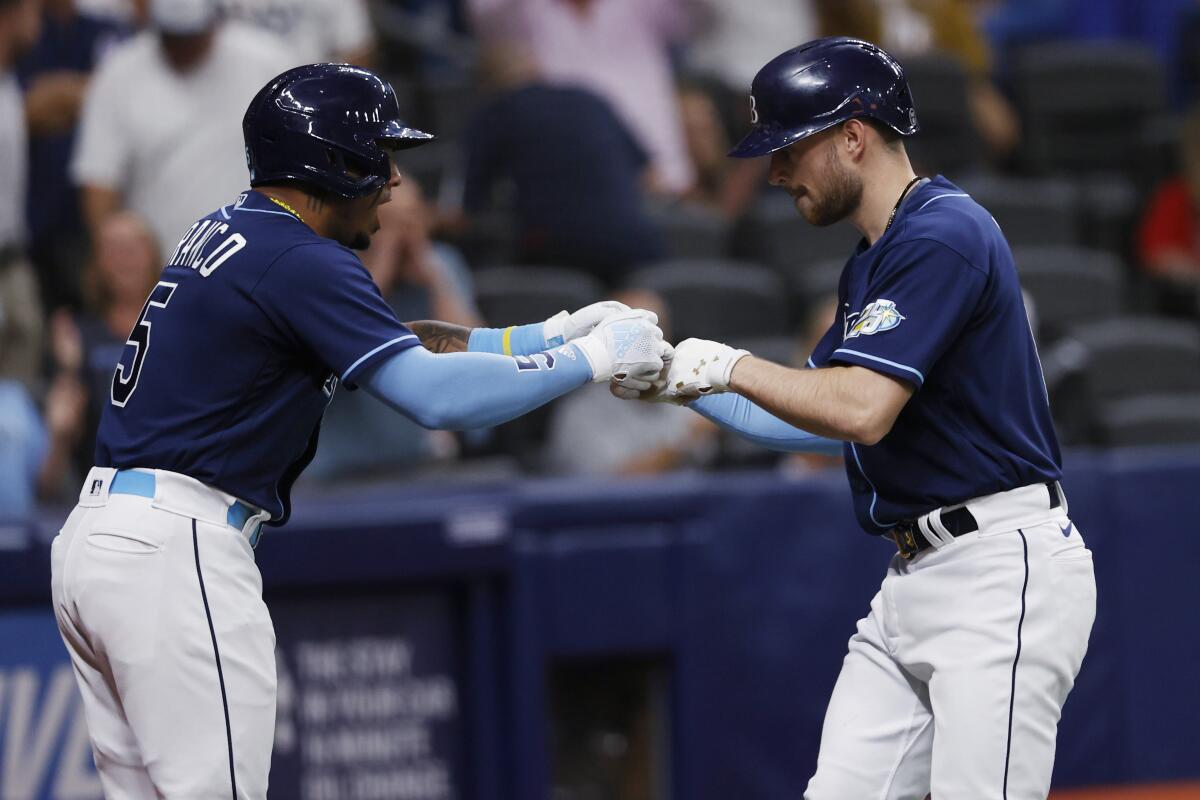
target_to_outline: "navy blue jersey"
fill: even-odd
[[[397,318],[354,252],[313,232],[306,224],[261,193],[251,191],[194,224],[174,250],[123,351],[97,435],[96,462],[98,466],[156,468],[185,474],[271,512],[273,525],[287,521],[290,488],[315,451],[320,420],[340,380],[350,386],[363,367],[420,342]]]
[[[904,380],[916,389],[889,432],[876,446],[846,445],[845,456],[858,519],[867,532],[881,533],[899,521],[972,498],[1061,477],[1061,457],[1049,411],[1045,387],[1011,252],[990,214],[954,185],[940,176],[911,191],[888,231],[869,248],[863,240],[841,274],[838,318],[816,348],[809,366],[858,365]]]

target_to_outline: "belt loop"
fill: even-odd
[[[1068,507],[1067,498],[1060,481],[1054,481],[1054,486],[1058,496],[1060,508],[1064,515],[1068,515]]]

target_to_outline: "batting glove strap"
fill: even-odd
[[[593,382],[601,382],[611,378],[613,370],[613,361],[608,349],[600,338],[589,335],[576,339],[571,342],[584,356],[591,368]]]
[[[697,396],[728,391],[732,372],[738,360],[750,354],[747,350],[736,349],[722,343],[698,339],[688,339],[678,345],[675,350],[667,381],[666,392],[669,397]]]
[[[542,328],[546,350],[588,334],[607,317],[617,313],[627,312],[631,309],[621,302],[608,300],[591,304],[572,313],[565,310],[559,312],[545,321]]]

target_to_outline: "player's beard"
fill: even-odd
[[[819,196],[814,196],[805,218],[812,225],[822,227],[833,224],[846,218],[857,209],[861,201],[863,190],[863,183],[860,177],[844,167],[838,159],[834,147],[828,149],[828,168],[826,172],[826,183]]]

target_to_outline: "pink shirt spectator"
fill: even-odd
[[[678,0],[468,0],[476,31],[483,41],[505,41],[529,47],[546,81],[584,86],[605,98],[647,151],[660,188],[672,193],[685,192],[695,180],[685,143],[668,52],[668,44],[684,35],[687,19]]]

